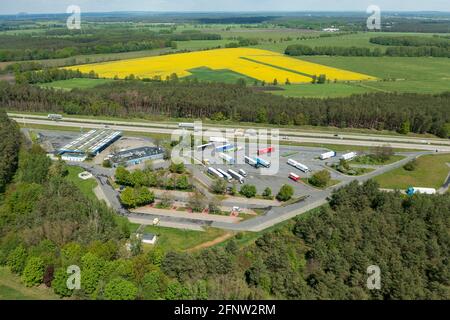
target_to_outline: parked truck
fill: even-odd
[[[292,159],[288,159],[287,164],[292,166],[306,173],[311,171],[307,166]]]
[[[275,148],[273,147],[267,147],[269,148],[264,148],[257,151],[257,153],[258,155],[269,154],[275,151]]]
[[[218,154],[219,158],[220,158],[230,164],[234,164],[235,162],[234,158],[232,156],[222,153],[220,153]]]
[[[208,168],[208,173],[212,175],[220,178],[224,178],[225,177],[221,174],[223,173],[221,173],[215,169],[211,167]]]
[[[294,181],[298,182],[300,180],[300,176],[294,173],[290,173],[289,176],[289,178],[293,180]]]
[[[225,179],[229,182],[233,181],[232,180],[232,176],[223,170],[219,168],[218,167],[217,171],[222,174],[224,179]]]
[[[245,178],[240,174],[231,169],[229,169],[228,172],[233,178],[240,182],[240,184],[243,184],[245,182]]]
[[[194,129],[195,125],[194,123],[187,123],[183,122],[178,124],[179,128]]]
[[[413,187],[410,187],[406,190],[406,194],[410,196],[414,195],[415,194],[430,194],[428,195],[436,194],[436,189],[432,188]]]
[[[258,164],[264,167],[269,168],[271,166],[271,162],[258,157],[255,159],[257,163]]]
[[[235,146],[232,144],[226,144],[219,146],[215,148],[215,151],[218,152],[227,152],[233,150],[234,150]]]
[[[325,153],[324,153],[320,155],[320,160],[324,160],[332,158],[336,156],[336,152],[332,151],[330,151]]]
[[[244,177],[247,177],[247,172],[242,169],[241,169],[237,172]]]
[[[244,157],[246,163],[256,168],[260,167],[259,166],[259,165],[256,160],[247,156]]]
[[[345,154],[341,156],[341,160],[349,161],[357,157],[357,153],[355,152],[352,152]]]

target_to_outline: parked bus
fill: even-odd
[[[233,181],[232,180],[232,176],[223,170],[219,168],[216,170],[223,175],[224,179],[225,179],[229,182]]]

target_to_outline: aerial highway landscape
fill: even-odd
[[[332,310],[334,317],[341,311],[331,301],[342,300],[348,316],[354,305],[368,299],[379,308],[409,300],[407,311],[414,314],[420,300],[450,300],[450,8],[445,1],[378,1],[313,2],[237,0],[225,2],[168,0],[92,1],[21,0],[0,5],[0,257],[0,300],[49,300],[69,311],[75,303],[110,301],[107,308],[96,308],[104,318],[106,310],[122,317],[143,308],[143,315],[168,319],[246,319],[250,317],[286,319],[311,307],[315,317]],[[18,303],[13,311],[18,315],[25,309]],[[47,313],[65,316],[50,307]]]

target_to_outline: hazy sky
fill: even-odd
[[[377,5],[383,10],[420,11],[426,10],[431,11],[450,11],[450,0],[332,0],[216,0],[104,0],[0,0],[0,14],[14,14],[19,12],[36,13],[60,13],[65,12],[67,7],[72,4],[80,6],[83,12],[135,11],[345,11],[364,11],[371,4]]]

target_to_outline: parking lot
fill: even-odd
[[[332,163],[339,162],[339,157],[344,153],[337,153],[336,157],[325,160],[320,160],[318,156],[330,150],[326,149],[311,147],[285,146],[280,146],[278,152],[279,156],[278,167],[277,171],[276,157],[273,155],[261,155],[260,158],[271,161],[271,166],[270,170],[262,167],[256,168],[246,163],[230,164],[225,164],[220,160],[205,166],[201,170],[205,176],[211,183],[212,179],[206,173],[208,167],[219,168],[225,171],[229,169],[236,171],[242,169],[248,173],[244,183],[257,186],[258,193],[262,193],[266,187],[270,187],[273,194],[277,193],[283,184],[289,184],[294,188],[296,196],[304,195],[314,190],[313,188],[300,182],[295,182],[288,177],[291,172],[299,175],[301,179],[307,178],[316,172],[327,168],[326,163]],[[292,159],[306,165],[312,172],[305,173],[287,163],[288,159]],[[345,179],[345,177],[328,168],[331,174],[332,179],[339,180]],[[205,157],[210,158],[211,150],[205,150]],[[228,155],[233,156],[234,152],[229,152]],[[248,155],[254,159],[255,154]]]

